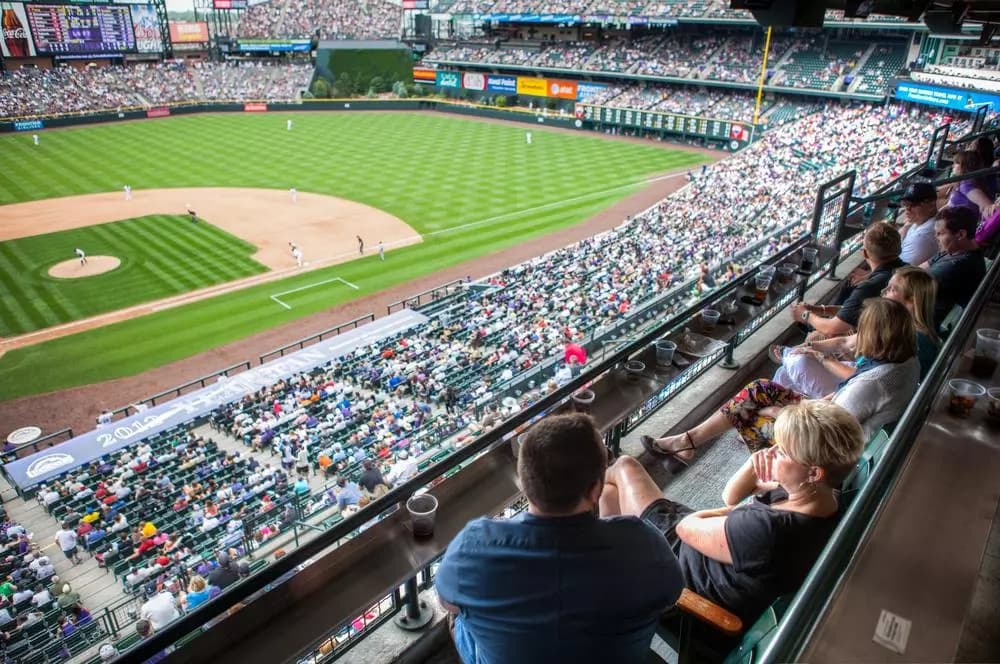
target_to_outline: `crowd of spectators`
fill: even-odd
[[[764,46],[763,39],[758,35],[719,32],[711,35],[692,35],[669,33],[646,34],[632,39],[614,38],[605,43],[549,42],[531,46],[468,42],[440,45],[424,59],[429,63],[466,62],[576,70],[751,83],[758,82]],[[768,81],[791,87],[829,89],[839,77],[850,74],[857,66],[865,47],[856,42],[827,41],[817,36],[788,35],[773,38],[769,54]],[[871,76],[870,85],[883,92],[888,79]]]
[[[664,17],[747,19],[752,18],[748,10],[731,10],[729,0],[585,0],[581,2],[571,2],[567,0],[456,0],[447,11],[454,14],[555,13],[578,15],[598,15]],[[896,22],[903,22],[905,18],[880,15],[873,15],[872,20]],[[844,20],[842,11],[827,10],[826,15],[827,20]]]
[[[4,117],[18,117],[149,106],[185,101],[212,100],[293,100],[299,91],[307,85],[313,66],[306,64],[265,65],[260,63],[223,63],[201,62],[192,64],[171,63],[79,68],[62,66],[46,69],[27,67],[5,72],[0,78],[0,114]]]
[[[238,36],[245,38],[301,38],[317,36],[323,39],[361,39],[398,38],[401,33],[402,11],[399,5],[386,0],[269,0],[249,7],[239,23]]]
[[[927,83],[995,92],[1000,91],[1000,72],[995,68],[972,68],[944,65],[926,65],[921,70],[912,72],[910,77],[914,80]]]
[[[60,581],[52,561],[34,540],[34,536],[18,523],[7,520],[5,516],[0,531],[0,559],[0,648],[11,661],[33,649],[45,647],[55,656],[64,657],[76,652],[92,638],[99,638],[99,627],[88,610],[81,603],[80,595],[67,583]]]

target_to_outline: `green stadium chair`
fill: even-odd
[[[737,647],[724,659],[724,664],[756,664],[758,657],[774,637],[778,626],[791,600],[790,595],[778,599],[770,606],[746,632]]]

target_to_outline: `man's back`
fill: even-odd
[[[461,608],[454,636],[461,652],[474,648],[477,662],[618,662],[645,661],[658,614],[677,600],[683,587],[679,564],[661,534],[636,518],[599,519],[589,513],[566,517],[544,518],[525,513],[513,520],[480,519],[470,523],[451,543],[439,569],[436,584],[442,599]]]

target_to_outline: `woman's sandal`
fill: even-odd
[[[689,446],[682,449],[673,451],[668,451],[664,450],[657,445],[654,438],[644,435],[640,437],[640,441],[646,452],[655,458],[670,460],[681,464],[686,467],[688,462],[678,456],[680,453],[697,449],[688,431],[684,431],[684,437]]]

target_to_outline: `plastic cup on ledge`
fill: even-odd
[[[987,418],[997,423],[1000,423],[1000,387],[994,387],[987,390]]]
[[[967,417],[972,410],[979,399],[986,394],[986,389],[981,385],[971,381],[960,379],[954,379],[949,381],[949,400],[948,409],[951,414],[962,418]]]
[[[595,393],[589,389],[582,389],[572,395],[572,401],[576,412],[580,413],[589,414],[593,403],[596,397]]]
[[[970,371],[976,378],[987,379],[991,378],[1000,362],[1000,330],[983,328],[976,331],[976,341],[973,359]]]
[[[763,302],[766,298],[772,282],[772,275],[758,274],[755,278],[755,285],[754,298],[756,301]]]
[[[802,250],[802,259],[800,267],[801,271],[806,272],[812,272],[815,266],[818,253],[818,249],[810,247],[807,247]]]
[[[655,342],[656,360],[657,365],[663,367],[667,367],[671,365],[675,352],[677,348],[677,344],[671,341],[663,339]]]
[[[702,328],[705,333],[709,333],[715,330],[721,316],[721,312],[717,310],[709,308],[701,310],[701,318]]]
[[[645,369],[645,364],[638,360],[631,360],[625,363],[626,378],[631,383],[638,383],[642,377],[642,373]]]
[[[405,504],[410,515],[412,530],[415,538],[422,539],[431,537],[433,533],[438,505],[438,500],[432,494],[423,494],[410,497]]]

